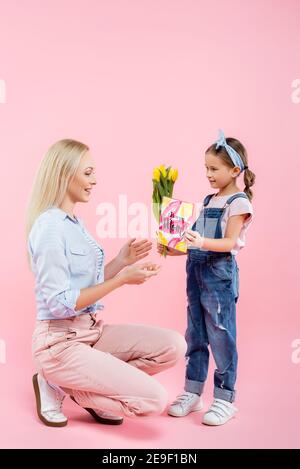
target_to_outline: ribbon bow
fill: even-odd
[[[219,130],[219,137],[217,141],[215,142],[216,144],[216,148],[217,150],[220,146],[225,148],[226,151],[230,157],[234,165],[238,167],[243,171],[246,167],[243,162],[239,154],[231,146],[227,144],[225,136],[223,130]]]

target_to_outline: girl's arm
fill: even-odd
[[[186,238],[190,246],[196,247],[203,248],[207,250],[221,252],[228,252],[232,250],[235,245],[245,220],[250,214],[242,214],[240,215],[234,215],[229,217],[224,238],[218,239],[209,238],[201,237],[199,233],[195,231],[189,230],[187,231]]]

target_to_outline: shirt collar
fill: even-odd
[[[81,219],[82,218],[76,217],[76,220],[73,218],[67,213],[58,207],[56,206],[54,206],[50,209],[60,218],[58,219],[64,220],[67,218],[73,222],[73,223],[77,224],[77,221],[82,227],[83,225],[83,223]]]

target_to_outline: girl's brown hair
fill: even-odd
[[[256,176],[248,167],[248,158],[246,149],[240,141],[234,138],[226,138],[227,144],[233,148],[240,156],[246,168],[244,171],[244,181],[245,187],[243,191],[248,197],[251,202],[253,195],[253,191],[249,188],[254,185]],[[226,165],[232,168],[235,166],[227,152],[224,146],[219,146],[217,150],[215,142],[207,149],[205,153],[210,153],[215,156],[219,157]]]

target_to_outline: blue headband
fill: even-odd
[[[245,166],[240,156],[231,146],[227,144],[224,132],[221,130],[219,130],[219,137],[216,143],[216,148],[217,150],[220,146],[224,147],[226,151],[230,157],[234,165],[240,168],[241,170],[242,171],[249,168]]]

